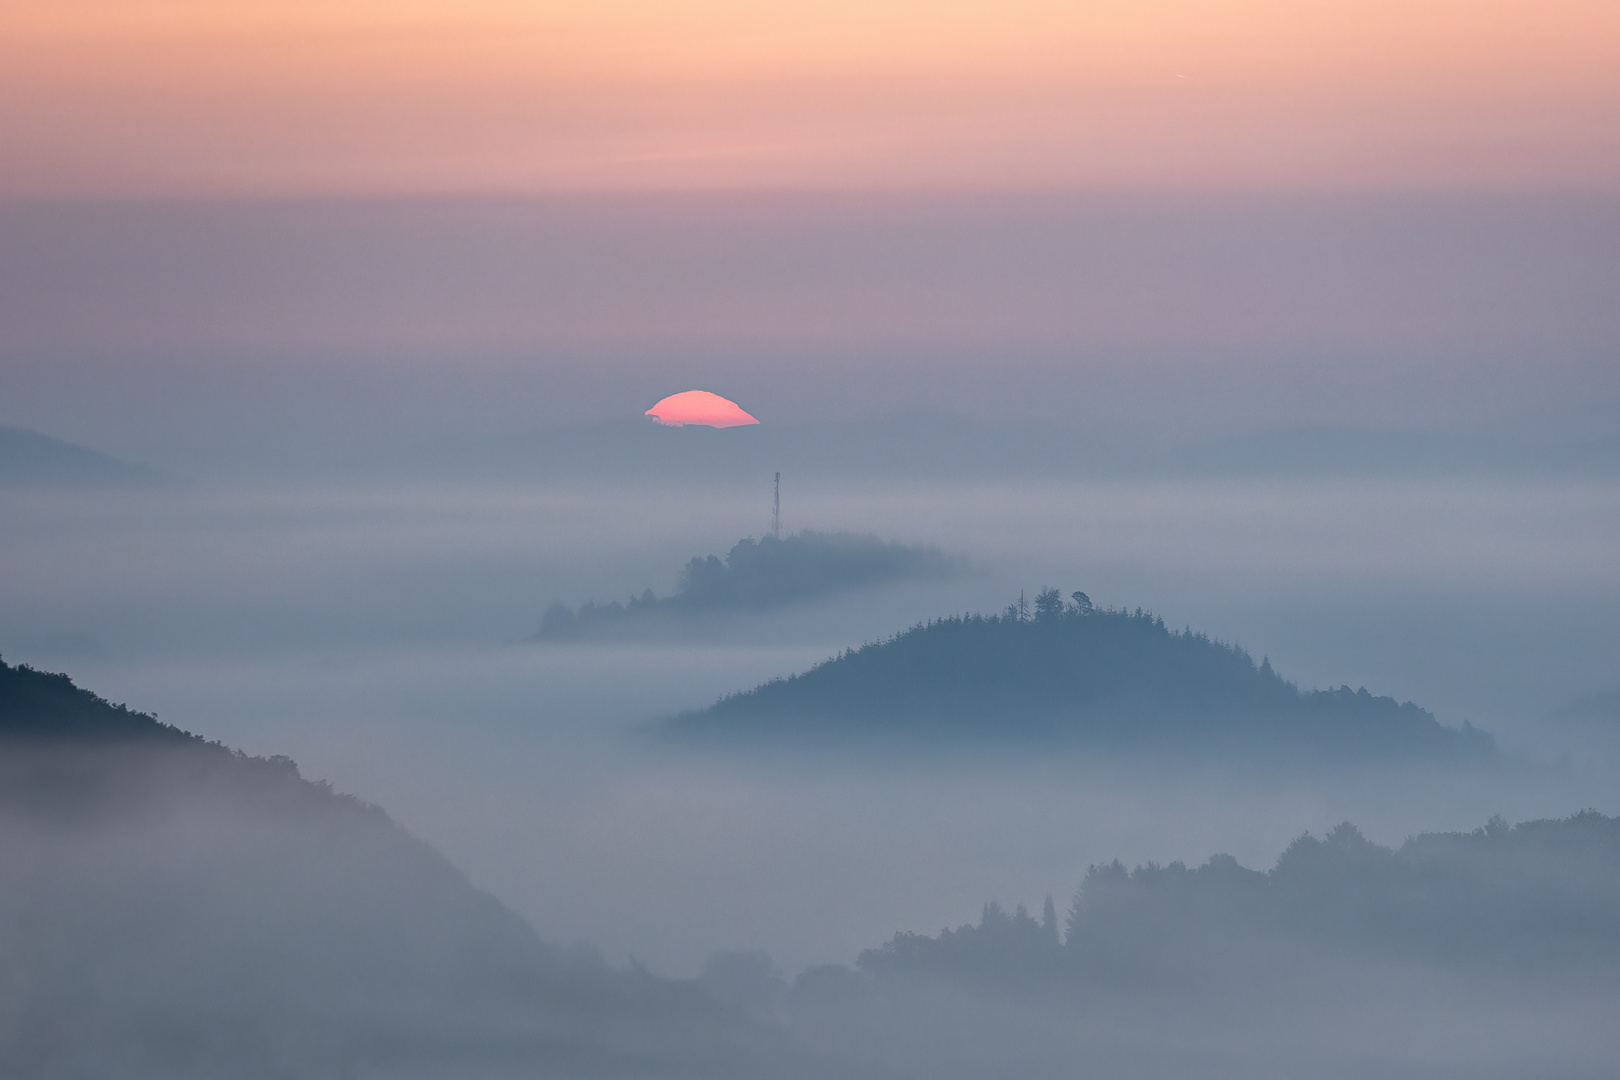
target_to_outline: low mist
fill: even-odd
[[[44,874],[34,908],[63,916],[37,967],[44,1019],[0,1016],[17,1048],[66,1047],[88,990],[52,981],[99,962],[128,1003],[147,965],[167,962],[163,1024],[223,1015],[183,972],[217,956],[225,1010],[254,1016],[256,987],[296,1002],[308,980],[354,992],[351,1027],[321,1027],[326,989],[277,1014],[303,1034],[272,1054],[270,1029],[245,1023],[218,1058],[365,1074],[427,1060],[461,1076],[548,1068],[561,1075],[1018,1075],[1237,1076],[1613,1073],[1610,985],[1477,981],[1444,966],[1323,955],[1264,939],[1281,975],[1224,996],[1199,986],[994,983],[859,963],[897,935],[1042,924],[1047,897],[1061,922],[1095,866],[1203,868],[1217,855],[1264,875],[1300,840],[1349,823],[1390,853],[1421,834],[1620,810],[1615,645],[1620,639],[1620,447],[1615,426],[1614,200],[1582,197],[726,198],[0,208],[0,652],[265,761],[289,756],[325,800],[353,796],[389,815],[358,833],[265,822],[207,794],[75,834],[7,818],[8,872]],[[1262,754],[1110,753],[1095,746],[944,745],[921,726],[900,754],[838,744],[803,753],[661,741],[661,724],[934,619],[999,613],[1050,588],[1234,647],[1305,692],[1345,687],[1489,733],[1495,753],[1472,761],[1323,759],[1284,768]],[[523,969],[471,964],[477,991],[446,1002],[433,967],[449,925],[486,928]],[[762,421],[746,429],[660,428],[640,416],[658,398],[690,388],[722,392]],[[597,610],[651,597],[663,626],[534,640],[552,611]],[[852,548],[787,589],[769,558],[798,536],[850,537]],[[399,841],[428,860],[347,879],[360,852]],[[169,1029],[134,1007],[106,1012],[110,1042]],[[401,903],[398,940],[366,935],[371,904]],[[424,962],[421,994],[387,979],[395,953]],[[323,933],[371,945],[342,955],[355,983],[318,947]],[[407,907],[424,874],[445,888],[442,910]],[[698,620],[676,609],[697,596],[725,601]],[[74,1075],[109,1073],[90,1041]],[[84,952],[85,927],[129,951]],[[154,1035],[148,1073],[177,1073]]]
[[[769,473],[752,486],[638,486],[232,485],[131,492],[5,492],[0,653],[72,674],[81,684],[251,753],[292,755],[306,773],[380,804],[555,942],[582,941],[671,975],[695,975],[712,950],[765,948],[786,970],[849,959],[899,928],[960,925],[991,899],[1010,905],[1070,894],[1093,861],[1202,860],[1219,851],[1265,867],[1298,832],[1352,820],[1383,845],[1422,830],[1471,828],[1495,813],[1517,821],[1612,806],[1615,754],[1601,736],[1550,719],[1563,703],[1610,690],[1619,586],[1604,556],[1620,516],[1615,490],[1605,480],[1175,480],[828,485],[784,475],[783,529],[849,530],[950,551],[981,570],[965,577],[898,581],[748,617],[715,638],[632,643],[527,644],[548,604],[677,589],[683,561],[770,530]],[[643,738],[644,726],[939,615],[993,611],[1048,584],[1238,644],[1304,688],[1364,687],[1492,732],[1507,758],[1496,772],[1354,771],[1329,779],[1254,778],[1224,766],[1122,772],[1106,763],[969,760],[910,770],[854,760],[789,763],[665,752]]]

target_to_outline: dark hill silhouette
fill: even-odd
[[[289,758],[252,758],[107,702],[58,676],[0,663],[0,1076],[41,1077],[668,1075],[710,1076],[752,1072],[765,1048],[758,1029],[690,985],[611,968],[591,952],[548,947],[524,922],[373,806],[302,778]]]
[[[1018,604],[999,616],[968,615],[929,621],[888,639],[845,652],[801,674],[769,682],[674,719],[665,728],[674,738],[731,741],[867,737],[911,741],[970,738],[1007,743],[1075,743],[1098,747],[1204,751],[1226,747],[1250,752],[1304,753],[1334,757],[1393,756],[1456,758],[1493,753],[1490,737],[1471,728],[1448,729],[1419,706],[1344,688],[1304,693],[1240,649],[1189,630],[1173,631],[1148,612],[1094,609],[1082,592],[1066,605],[1051,588],[1040,593],[1033,618]]]
[[[742,539],[721,559],[714,555],[691,558],[683,569],[676,593],[660,599],[649,589],[625,603],[586,603],[576,610],[559,603],[546,610],[537,638],[543,640],[563,640],[615,634],[705,616],[754,613],[905,579],[944,577],[961,570],[960,563],[932,547],[902,545],[867,534],[803,532],[783,538]]]
[[[67,675],[41,672],[24,665],[12,667],[0,659],[0,739],[22,739],[92,741],[132,740],[170,744],[190,741],[200,743],[193,735],[159,722],[150,715],[134,712],[123,705],[114,705],[88,691],[75,686]]]

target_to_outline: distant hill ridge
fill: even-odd
[[[1374,844],[1347,821],[1318,839],[1307,833],[1293,840],[1270,871],[1246,870],[1230,855],[1216,855],[1200,866],[1146,864],[1129,871],[1120,861],[1090,867],[1061,927],[1050,900],[1039,922],[1022,907],[1011,913],[989,903],[979,923],[929,936],[906,932],[861,955],[860,966],[879,975],[934,971],[981,979],[1057,977],[1106,982],[1188,979],[1193,968],[1220,973],[1228,985],[1238,970],[1268,968],[1275,977],[1301,949],[1418,962],[1479,973],[1567,977],[1579,972],[1613,982],[1620,977],[1620,820],[1588,809],[1567,818],[1510,824],[1497,817],[1472,832],[1425,833],[1409,838],[1395,850]]]
[[[1173,1080],[1302,1077],[1356,1080],[1614,1076],[1620,1055],[1613,1019],[1620,996],[1620,819],[1587,810],[1568,818],[1509,825],[1498,817],[1473,832],[1424,833],[1393,849],[1371,842],[1350,823],[1293,841],[1269,871],[1247,869],[1227,854],[1201,864],[1091,865],[1065,918],[1050,896],[1039,913],[987,904],[979,921],[937,933],[900,933],[846,965],[806,969],[782,997],[790,1023],[834,1046],[862,1037],[891,1064],[884,1075],[962,1078],[1013,1075],[1034,1080],[1095,1076]]]
[[[625,603],[586,603],[575,610],[556,602],[544,614],[537,640],[562,640],[606,636],[675,619],[759,612],[906,579],[946,577],[961,570],[961,563],[936,548],[885,541],[874,535],[807,530],[785,537],[771,536],[737,541],[723,560],[719,556],[693,557],[683,568],[676,593],[660,599],[649,588]]]
[[[164,476],[155,470],[121,460],[90,448],[66,442],[29,430],[0,426],[0,488],[106,488],[149,485],[162,482]]]
[[[1333,756],[1469,757],[1494,753],[1492,738],[1465,724],[1461,730],[1444,726],[1418,705],[1345,688],[1304,692],[1243,650],[1188,629],[1174,632],[1150,612],[1094,608],[1083,592],[1066,604],[1054,588],[1038,595],[1033,611],[1016,603],[1000,615],[969,614],[928,621],[887,639],[841,653],[807,671],[725,697],[707,709],[681,714],[665,727],[674,738],[728,741],[869,737],[920,740],[962,737],[1008,743],[1079,743],[1098,747],[1272,750]]]

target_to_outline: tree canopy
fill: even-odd
[[[694,616],[754,613],[901,580],[947,576],[960,570],[960,563],[935,548],[884,541],[872,534],[805,531],[783,538],[772,536],[738,541],[723,559],[715,555],[692,557],[682,569],[676,593],[660,599],[649,588],[625,602],[587,603],[575,609],[556,602],[546,611],[537,637],[554,640],[610,634],[639,626],[657,625],[658,617],[680,619]]]
[[[1001,615],[969,614],[928,621],[883,640],[847,650],[802,673],[766,683],[673,719],[666,730],[678,737],[715,739],[893,737],[914,740],[969,737],[1004,742],[1073,742],[1102,747],[1155,747],[1170,751],[1220,748],[1316,753],[1338,757],[1373,755],[1460,757],[1493,753],[1490,737],[1469,727],[1450,729],[1418,705],[1345,687],[1304,692],[1242,649],[1188,629],[1172,630],[1151,612],[1095,609],[1085,597],[1064,605],[1057,589],[1043,589],[1031,615],[1015,602]]]

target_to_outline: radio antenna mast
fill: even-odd
[[[773,502],[772,529],[773,538],[780,540],[780,471],[775,473],[775,482]]]

